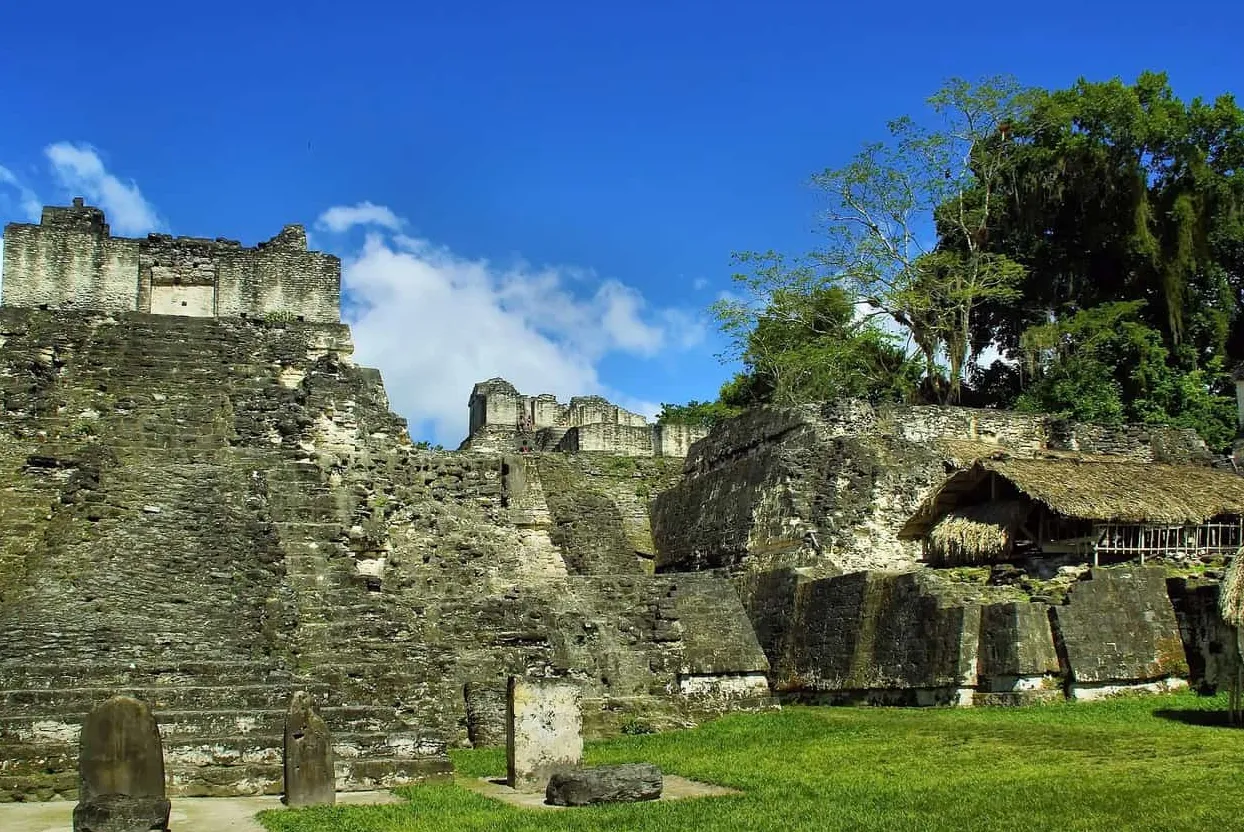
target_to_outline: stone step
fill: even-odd
[[[197,764],[168,762],[166,769],[167,794],[172,798],[215,796],[275,795],[283,792],[283,766],[278,755],[276,762],[250,762],[234,764],[207,762]],[[383,758],[337,759],[335,767],[338,791],[365,791],[390,788],[422,782],[448,781],[452,776],[452,763],[443,755],[419,759]],[[78,777],[75,764],[65,767],[45,767],[27,772],[0,773],[0,803],[13,800],[56,800],[77,801]]]
[[[283,732],[276,734],[253,734],[194,738],[181,740],[161,737],[167,763],[179,763],[188,765],[280,762],[284,736]],[[366,733],[333,733],[334,756],[341,760],[380,759],[420,760],[445,753],[445,743],[437,738],[401,731]],[[0,774],[8,774],[34,766],[45,768],[72,767],[76,765],[80,745],[75,741],[33,743],[17,742],[0,743]]]
[[[163,684],[156,686],[65,687],[53,689],[0,690],[0,713],[11,715],[32,713],[50,715],[81,713],[115,695],[129,695],[144,701],[157,711],[178,711],[218,708],[223,702],[236,709],[269,709],[282,707],[287,704],[294,688],[288,685],[183,686]],[[331,704],[331,689],[324,683],[298,685],[297,689],[309,692],[317,706]]]
[[[156,719],[166,743],[183,742],[204,737],[234,736],[240,734],[283,734],[286,709],[274,709],[167,711],[156,711]],[[0,717],[0,742],[13,743],[75,742],[87,712],[57,714],[51,719],[48,715],[8,714]],[[391,706],[324,706],[318,710],[333,733],[352,734],[380,733],[394,724],[394,710]]]
[[[4,689],[145,686],[172,684],[196,685],[208,680],[220,686],[266,684],[275,684],[293,687],[301,683],[292,672],[264,661],[222,660],[151,664],[146,662],[111,664],[98,657],[87,659],[78,664],[65,661],[49,664],[30,663],[0,664],[0,684]]]

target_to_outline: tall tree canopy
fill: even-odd
[[[976,312],[984,303],[1006,303],[1016,299],[1024,268],[1006,253],[988,248],[988,239],[1015,149],[1006,127],[1025,112],[1030,95],[1009,78],[991,78],[975,86],[954,78],[928,100],[938,127],[928,128],[907,117],[890,123],[890,141],[867,145],[847,166],[821,172],[812,180],[828,196],[826,246],[815,255],[824,268],[824,279],[849,288],[867,307],[896,321],[907,333],[923,358],[926,387],[939,402],[957,402],[970,350]],[[937,245],[932,233],[934,217],[959,244],[951,247]]]
[[[1142,421],[1195,427],[1213,447],[1223,448],[1236,433],[1229,371],[1244,355],[1244,114],[1231,96],[1183,103],[1162,73],[1144,73],[1133,83],[1080,81],[1065,91],[1024,90],[1010,79],[952,80],[930,99],[932,127],[905,117],[889,124],[889,140],[867,146],[847,165],[817,174],[813,182],[828,196],[824,246],[790,267],[779,255],[742,255],[752,273],[736,277],[749,300],[719,303],[713,309],[744,371],[722,389],[715,419],[735,406],[860,395],[1003,407],[1064,414],[1096,422]],[[1003,358],[984,368],[978,359],[991,348]]]
[[[1228,95],[1209,103],[1197,99],[1186,105],[1174,96],[1165,74],[1145,73],[1131,86],[1117,80],[1098,84],[1082,80],[1069,89],[1033,95],[1027,115],[1008,124],[1009,151],[1002,177],[1005,199],[995,201],[986,249],[1021,263],[1026,270],[1016,298],[987,301],[974,324],[974,343],[997,342],[1004,352],[1019,358],[1024,330],[1103,303],[1145,300],[1141,318],[1161,333],[1177,362],[1196,369],[1212,356],[1244,353],[1244,333],[1237,311],[1244,295],[1244,113]],[[969,249],[951,223],[938,217],[941,244],[961,250]],[[981,201],[989,196],[980,186],[967,198]]]

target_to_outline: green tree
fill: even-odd
[[[990,226],[1005,196],[1002,191],[1015,147],[1008,125],[1026,113],[1032,95],[1007,78],[989,78],[975,85],[954,78],[928,101],[941,123],[937,129],[925,128],[908,117],[889,123],[890,141],[867,145],[848,165],[818,173],[813,181],[829,198],[826,227],[829,243],[816,257],[828,280],[844,285],[875,313],[887,315],[908,331],[923,360],[927,385],[939,402],[957,402],[968,360],[985,345],[973,343],[975,313],[986,302],[1004,303],[1015,300],[1024,269],[1010,256],[988,249]],[[954,237],[956,246],[932,245],[934,224]]]
[[[1231,96],[1185,104],[1173,94],[1166,75],[1146,72],[1130,86],[1117,79],[1099,84],[1081,80],[1069,89],[1035,94],[1029,111],[1009,124],[1010,148],[997,175],[1006,198],[994,203],[985,250],[1023,264],[1026,271],[1019,297],[990,299],[974,323],[974,340],[997,339],[1008,354],[1018,355],[1025,330],[1106,303],[1144,300],[1143,319],[1160,333],[1177,365],[1192,372],[1216,356],[1244,356],[1244,327],[1237,312],[1244,296],[1244,115]],[[943,246],[970,253],[970,245],[949,222],[938,221]],[[977,202],[989,196],[978,188],[966,198]]]
[[[658,424],[690,425],[711,427],[738,414],[742,409],[730,405],[719,399],[715,401],[703,401],[692,400],[685,404],[673,404],[663,403],[657,418]]]
[[[734,274],[736,294],[716,302],[711,309],[730,345],[723,358],[741,361],[745,371],[722,388],[722,403],[736,408],[762,403],[786,405],[844,397],[890,399],[909,397],[914,391],[918,374],[894,337],[869,318],[858,315],[854,296],[844,288],[820,279],[813,262],[800,262],[790,265],[782,255],[770,252],[735,254],[735,262],[749,270]]]
[[[1174,367],[1162,334],[1144,320],[1144,300],[1103,304],[1056,321],[1028,329],[1021,340],[1030,372],[1038,379],[1017,398],[1018,410],[1053,413],[1100,424],[1135,422],[1172,425],[1196,430],[1213,449],[1223,450],[1235,435],[1236,417],[1232,385],[1219,360],[1209,362],[1208,367],[1189,372]]]

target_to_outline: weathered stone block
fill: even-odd
[[[1051,630],[1047,604],[1007,602],[988,605],[982,608],[982,616],[979,673],[982,677],[992,679],[1057,674],[1060,668]]]
[[[75,832],[167,832],[171,808],[170,801],[164,797],[109,794],[97,796],[76,806],[73,815],[73,828]]]
[[[504,687],[476,682],[468,682],[464,687],[464,694],[468,739],[474,748],[501,747],[506,744],[507,701],[509,691]]]
[[[1236,636],[1234,629],[1223,620],[1219,611],[1219,599],[1220,585],[1214,581],[1173,578],[1167,580],[1168,594],[1174,608],[1189,665],[1189,683],[1204,692],[1213,691],[1228,683],[1233,672]]]
[[[581,764],[583,747],[581,691],[577,685],[565,681],[511,677],[508,684],[507,721],[507,782],[510,787],[527,792],[539,792],[545,788],[552,774],[573,768]]]
[[[165,770],[159,729],[150,708],[146,703],[129,696],[115,696],[93,709],[84,720],[80,737],[79,768],[79,800],[84,803],[102,795],[125,795],[133,797],[165,797]]]
[[[858,694],[894,694],[902,701],[924,704],[955,701],[961,688],[973,686],[980,623],[979,606],[962,604],[943,596],[933,581],[923,573],[891,573],[864,572],[807,582],[798,587],[797,617],[790,627],[789,648],[783,660],[776,686],[786,692],[838,692]]]
[[[1085,579],[1071,587],[1066,604],[1054,608],[1056,631],[1065,649],[1074,698],[1092,697],[1094,690],[1107,692],[1117,686],[1135,686],[1187,675],[1188,665],[1175,613],[1167,593],[1164,570],[1160,567],[1125,566],[1090,569]]]
[[[284,750],[285,803],[291,807],[322,805],[333,805],[335,801],[335,781],[332,737],[327,725],[315,710],[310,695],[304,691],[298,691],[293,695],[286,717]]]
[[[663,791],[663,775],[661,769],[652,764],[625,764],[620,765],[577,768],[551,775],[546,790],[546,802],[553,805],[568,806],[578,806],[601,803],[636,802],[658,799]]]
[[[981,612],[981,630],[978,667],[977,704],[1015,704],[1062,696],[1058,681],[1061,670],[1051,628],[1048,605],[1037,603],[1005,602],[983,606]]]

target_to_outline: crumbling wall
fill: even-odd
[[[502,453],[517,450],[555,450],[568,453],[597,452],[633,456],[685,456],[692,443],[705,435],[706,431],[699,427],[650,425],[644,416],[625,410],[599,396],[574,397],[565,405],[559,404],[551,393],[525,397],[505,379],[495,378],[475,385],[469,399],[469,433],[458,449]]]
[[[1075,425],[1036,415],[965,408],[890,405],[873,408],[863,402],[845,401],[787,409],[756,408],[720,425],[690,448],[683,481],[659,498],[654,507],[654,531],[658,546],[658,571],[675,571],[723,567],[736,574],[787,567],[816,567],[824,564],[839,570],[916,568],[920,556],[919,545],[898,539],[897,532],[925,498],[951,472],[980,456],[1002,450],[1017,457],[1058,450],[1111,453],[1138,460],[1193,463],[1209,461],[1205,447],[1193,431],[1147,426],[1110,429]]]
[[[654,452],[658,455],[672,457],[686,457],[690,451],[691,446],[708,435],[708,430],[705,426],[678,424],[658,424],[653,427],[653,438]]]
[[[253,248],[243,248],[239,242],[153,234],[144,239],[112,237],[102,211],[75,200],[73,207],[46,207],[39,225],[16,223],[5,226],[4,283],[0,306],[121,312],[138,311],[156,314],[201,317],[221,316],[262,318],[273,314],[310,322],[336,323],[340,317],[340,260],[333,255],[308,251],[305,230],[297,225],[286,226],[279,235]]]
[[[653,434],[653,427],[645,425],[637,426],[603,423],[588,423],[568,429],[558,444],[557,450],[573,453],[582,452],[602,452],[635,456],[650,456],[654,455]]]
[[[109,236],[102,212],[90,207],[76,206],[72,208],[45,208],[41,225],[9,224],[4,229],[4,279],[0,296],[0,306],[40,307],[113,311],[131,311],[137,308],[139,241]]]
[[[1044,604],[1018,601],[1004,601],[984,606],[981,611],[981,624],[976,689],[973,704],[1020,704],[1062,697],[1062,670],[1051,627],[1050,607]]]
[[[1189,667],[1188,682],[1202,692],[1210,693],[1224,688],[1230,681],[1230,675],[1233,671],[1236,636],[1234,629],[1224,621],[1219,611],[1219,597],[1221,583],[1220,574],[1215,577],[1167,577],[1167,591],[1173,605]]]
[[[949,602],[928,573],[859,572],[846,575],[804,582],[795,586],[794,617],[787,629],[774,674],[774,692],[817,701],[863,701],[914,704],[949,704],[961,701],[960,691],[975,688],[976,656],[980,634],[980,605]]]
[[[1124,566],[1105,569],[1093,568],[1071,589],[1066,603],[1053,607],[1056,640],[1068,670],[1069,695],[1081,699],[1107,695],[1124,686],[1153,685],[1164,687],[1187,678],[1189,668],[1176,616],[1167,592],[1163,567]]]
[[[788,410],[758,409],[726,422],[693,446],[683,481],[655,501],[653,521],[658,548],[658,572],[724,567],[735,573],[827,565],[837,570],[913,566],[920,552],[916,546],[896,538],[897,529],[919,504],[919,500],[945,475],[948,454],[923,441],[917,443],[881,430],[856,432],[849,414],[827,408],[828,419],[813,408]]]
[[[1181,635],[1160,568],[1122,566],[1093,569],[1075,584],[1060,605],[1028,600],[1011,588],[959,582],[933,569],[901,573],[866,571],[816,579],[792,570],[748,574],[747,610],[770,664],[775,694],[792,701],[909,704],[1011,705],[1067,697],[1086,698],[1127,690],[1176,688],[1188,672]]]

